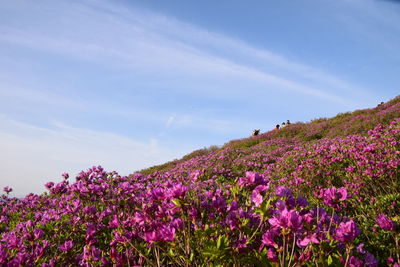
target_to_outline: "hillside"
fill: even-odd
[[[316,140],[324,138],[345,137],[351,135],[357,134],[365,136],[373,128],[378,125],[387,125],[393,120],[400,117],[400,96],[399,96],[387,102],[374,108],[359,110],[353,112],[341,113],[332,118],[324,118],[316,119],[308,123],[293,123],[289,126],[277,131],[270,131],[254,137],[245,138],[237,140],[233,140],[221,147],[215,146],[197,150],[185,156],[181,160],[176,160],[160,165],[139,171],[137,173],[146,174],[150,174],[159,171],[168,170],[193,158],[200,156],[207,155],[211,153],[222,153],[222,151],[228,151],[232,149],[239,149],[240,153],[248,154],[252,153],[254,149],[261,150],[266,146],[256,146],[259,144],[266,141],[274,139],[289,139],[288,142],[295,140],[304,142]]]
[[[144,170],[126,177],[104,171],[101,167],[94,167],[80,173],[75,181],[70,181],[67,173],[59,183],[49,182],[46,186],[50,192],[40,195],[31,194],[22,199],[8,198],[8,187],[0,202],[0,266],[57,266],[62,263],[67,265],[104,266],[382,266],[400,266],[400,96],[390,101],[374,108],[341,114],[329,119],[317,119],[307,123],[294,123],[282,129],[264,133],[259,136],[230,141],[223,146],[198,150],[178,160]]]

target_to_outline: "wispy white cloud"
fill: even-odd
[[[29,104],[34,105],[40,105],[64,107],[72,108],[77,109],[82,109],[85,107],[85,103],[80,102],[75,99],[70,99],[57,94],[53,92],[44,90],[34,89],[31,84],[29,88],[27,85],[22,86],[15,83],[17,82],[7,82],[3,79],[0,73],[0,102],[3,106],[12,99],[15,102],[19,100],[20,101],[27,104],[29,107]]]
[[[211,133],[215,135],[219,134],[224,136],[228,136],[231,138],[240,138],[241,136],[245,136],[249,133],[249,129],[253,129],[255,127],[261,127],[263,132],[271,130],[272,129],[265,128],[271,125],[274,125],[275,121],[267,119],[263,121],[263,126],[260,126],[260,122],[252,118],[248,118],[245,122],[240,118],[231,118],[227,119],[223,118],[215,117],[214,118],[209,115],[203,114],[198,114],[192,113],[190,114],[173,114],[167,118],[165,125],[165,129],[160,135],[164,135],[168,131],[178,130],[178,131],[183,129],[188,132],[196,132],[205,133],[203,132]],[[223,140],[224,143],[228,140]]]
[[[166,127],[169,128],[172,126],[175,121],[175,117],[176,117],[174,113],[173,115],[169,116],[166,122]]]
[[[101,1],[92,2],[88,5],[59,3],[53,9],[66,10],[62,17],[67,17],[73,30],[62,34],[56,32],[56,28],[64,23],[62,19],[56,20],[54,29],[50,28],[48,33],[41,33],[26,29],[22,26],[0,26],[0,41],[12,43],[31,47],[48,52],[60,53],[86,60],[100,61],[104,65],[113,66],[119,68],[124,65],[136,72],[146,72],[185,75],[216,77],[223,79],[240,77],[243,82],[257,82],[269,87],[274,87],[336,102],[354,102],[349,98],[344,98],[339,96],[334,92],[340,89],[350,92],[359,93],[366,90],[311,66],[290,60],[284,56],[265,49],[254,47],[240,40],[233,39],[220,34],[211,32],[177,20],[173,18],[133,8],[128,9],[122,6]],[[47,7],[46,11],[37,10],[38,13],[48,17],[50,12],[58,12]],[[209,92],[205,86],[196,89]],[[89,23],[81,23],[86,21],[90,17]],[[68,8],[63,7],[68,4]]]
[[[98,98],[93,101],[88,100],[73,94],[68,94],[64,88],[61,90],[54,90],[56,86],[63,86],[61,85],[54,85],[51,89],[44,85],[40,85],[33,83],[28,83],[17,81],[13,81],[6,77],[0,73],[0,111],[10,116],[12,108],[32,114],[39,113],[45,113],[53,109],[53,113],[48,115],[55,115],[54,112],[66,110],[73,113],[94,113],[98,116],[104,116],[104,115],[116,117],[126,120],[137,122],[145,121],[146,123],[161,124],[163,120],[164,116],[163,112],[148,108],[142,107],[138,107],[134,105],[122,105],[111,99],[103,98]],[[48,116],[47,122],[53,121],[52,116]]]
[[[299,62],[289,59],[283,55],[264,48],[253,46],[241,40],[236,39],[213,32],[208,31],[180,21],[170,17],[146,13],[146,17],[142,17],[135,11],[135,18],[139,19],[143,25],[147,25],[151,29],[161,34],[166,34],[166,35],[182,42],[189,42],[192,46],[200,45],[216,51],[236,57],[240,56],[243,57],[257,60],[255,65],[267,65],[271,68],[281,68],[286,71],[286,77],[290,77],[294,75],[312,80],[333,88],[355,91],[357,93],[365,92],[365,89],[326,72],[322,71],[318,68]],[[311,94],[318,90],[313,90],[309,91],[305,90],[305,94]],[[123,12],[124,10],[119,9],[119,12]],[[129,17],[127,12],[124,16]],[[303,88],[306,86],[300,84]],[[144,20],[150,17],[147,21]],[[324,94],[318,94],[321,96]]]
[[[242,129],[248,126],[257,125],[257,122],[252,119],[247,119],[245,123],[236,118],[229,118],[215,117],[215,113],[219,112],[219,110],[214,110],[207,112],[208,110],[179,112],[170,113],[170,115],[165,114],[163,110],[157,110],[152,108],[140,107],[133,105],[119,105],[107,99],[96,99],[96,101],[89,101],[62,94],[44,89],[37,89],[33,84],[29,87],[25,84],[13,84],[9,82],[2,82],[0,78],[0,104],[3,108],[2,112],[11,116],[8,109],[17,104],[16,110],[28,112],[34,116],[36,114],[43,116],[43,112],[47,112],[53,110],[51,115],[41,124],[59,128],[63,125],[55,121],[57,117],[53,117],[58,109],[65,110],[70,110],[75,113],[83,113],[88,114],[92,113],[99,118],[106,116],[117,118],[122,121],[135,125],[142,123],[160,125],[164,124],[167,129],[171,130],[178,129],[198,130],[203,132],[221,134],[240,133]],[[164,130],[160,133],[153,131],[149,134],[149,138],[157,138],[160,134],[165,134]],[[28,122],[33,118],[27,117],[23,121]]]
[[[0,118],[0,146],[1,150],[0,159],[1,163],[0,168],[0,186],[13,185],[16,194],[25,194],[31,192],[44,192],[43,184],[50,180],[59,180],[60,172],[66,171],[74,175],[80,171],[94,165],[102,165],[108,170],[116,170],[125,175],[148,166],[162,163],[173,158],[183,156],[184,152],[175,147],[173,151],[159,145],[158,140],[150,137],[147,142],[140,142],[124,136],[112,133],[96,131],[71,127],[61,124],[56,124],[50,129],[23,123],[10,119],[3,115]]]

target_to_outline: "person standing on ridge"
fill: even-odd
[[[253,136],[258,136],[260,131],[260,129],[254,129],[252,135]]]

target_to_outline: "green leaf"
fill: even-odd
[[[333,260],[330,254],[328,257],[327,263],[329,264],[327,265],[331,265],[333,262]]]
[[[173,248],[170,248],[169,253],[171,256],[175,256],[175,254],[173,250],[171,249]]]
[[[217,242],[217,249],[219,250],[221,246],[223,236],[219,236]]]
[[[266,201],[268,202],[263,202],[262,209],[263,210],[263,214],[261,214],[265,217],[267,214],[268,216],[269,209],[271,205],[270,202],[271,204],[271,198],[270,198]]]
[[[172,202],[173,203],[177,206],[180,207],[181,205],[181,201],[180,203],[179,199],[175,199],[171,200]]]

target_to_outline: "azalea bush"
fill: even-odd
[[[6,186],[0,200],[0,266],[53,266],[68,265],[91,266],[400,266],[400,175],[400,119],[395,119],[371,128],[359,134],[328,138],[322,137],[332,131],[323,120],[314,123],[325,123],[309,135],[315,137],[318,132],[324,132],[319,138],[307,138],[299,134],[303,125],[289,125],[284,129],[298,134],[274,137],[275,133],[250,138],[248,142],[234,142],[230,145],[197,152],[184,160],[168,165],[128,176],[121,176],[114,172],[108,172],[99,166],[83,171],[73,179],[64,173],[60,181],[46,183],[47,192],[41,195],[31,194],[21,199],[11,197],[12,189]],[[353,118],[351,114],[343,114],[344,119]],[[381,116],[392,116],[393,110]]]
[[[376,267],[377,259],[365,249],[364,245],[358,238],[361,232],[353,219],[339,216],[341,207],[345,205],[349,197],[345,188],[328,188],[323,190],[324,207],[311,206],[306,198],[300,195],[295,196],[289,188],[279,186],[273,190],[268,180],[261,174],[248,172],[233,185],[225,187],[210,180],[199,181],[195,174],[191,176],[192,181],[185,186],[181,182],[149,180],[146,176],[121,177],[114,173],[106,173],[98,166],[78,175],[77,182],[71,184],[66,180],[56,184],[50,183],[46,184],[50,191],[46,196],[28,195],[23,201],[3,196],[2,235],[0,250],[0,262],[11,266],[28,265],[52,266],[62,263],[91,266],[128,265],[180,265],[184,266],[199,265],[227,265],[246,266],[279,264],[283,266],[301,264],[368,264]],[[394,231],[396,224],[382,213],[377,218],[377,223],[384,231]]]

